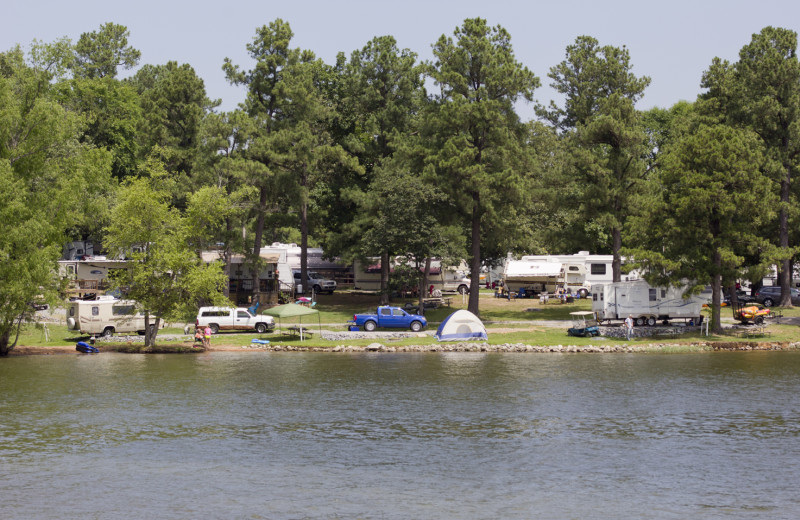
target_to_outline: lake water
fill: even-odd
[[[115,354],[14,357],[0,360],[0,516],[4,519],[156,519],[469,519],[592,518],[709,519],[800,518],[800,352],[672,354],[403,354],[221,353],[193,355],[129,355]]]

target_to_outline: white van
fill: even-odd
[[[215,307],[201,307],[198,312],[195,325],[198,327],[210,327],[213,333],[217,333],[221,330],[254,330],[259,333],[263,333],[274,330],[275,326],[274,319],[270,316],[258,315],[251,313],[249,309],[245,308]]]
[[[101,296],[94,300],[80,300],[72,302],[67,311],[67,326],[68,330],[78,331],[82,334],[89,334],[95,336],[110,336],[117,332],[122,333],[136,332],[143,335],[145,331],[145,316],[137,310],[135,301],[129,300],[120,300],[110,296]],[[155,317],[151,317],[150,327],[155,327]],[[160,328],[164,328],[165,324],[162,319]]]

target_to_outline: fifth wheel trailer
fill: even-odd
[[[637,325],[647,325],[654,326],[658,322],[668,323],[675,319],[693,320],[698,325],[703,319],[701,311],[704,304],[709,303],[708,295],[697,295],[684,298],[686,287],[652,287],[644,280],[592,285],[592,309],[596,314],[598,321],[623,320],[632,315]]]

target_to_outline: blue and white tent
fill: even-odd
[[[458,310],[450,315],[441,323],[436,332],[435,337],[439,341],[487,340],[488,336],[485,328],[480,319],[472,313],[466,310]]]

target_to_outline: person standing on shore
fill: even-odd
[[[203,345],[206,349],[210,348],[210,340],[212,333],[211,327],[207,325],[204,330],[203,333]]]
[[[626,330],[626,340],[630,341],[632,335],[634,323],[632,316],[632,315],[628,314],[630,315],[625,319],[624,323]]]

